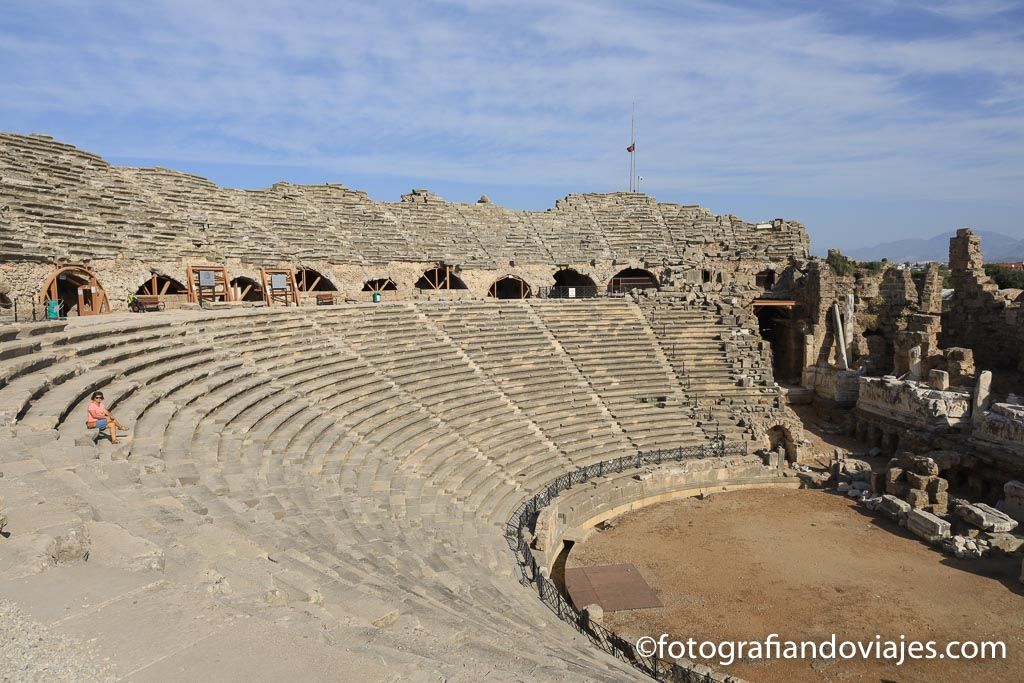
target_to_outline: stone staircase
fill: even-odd
[[[730,441],[750,439],[749,429],[742,423],[744,414],[769,412],[780,408],[780,394],[774,382],[762,348],[763,340],[733,315],[724,315],[712,304],[689,305],[665,291],[655,298],[642,304],[644,314],[685,390],[695,401],[702,428],[709,437],[723,435]]]

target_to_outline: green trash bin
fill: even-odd
[[[381,299],[381,296],[379,291],[374,291],[372,295],[372,301],[375,303],[379,303]]]
[[[55,320],[59,318],[60,312],[60,300],[47,300],[45,314],[47,320]]]

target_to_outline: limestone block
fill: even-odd
[[[1024,548],[1024,537],[1010,533],[1004,532],[995,533],[993,532],[985,532],[980,537],[986,540],[992,548],[998,549],[1007,555],[1011,555],[1019,551]]]
[[[91,543],[88,531],[84,525],[75,524],[53,535],[48,550],[53,564],[59,565],[88,560],[90,555]]]
[[[906,473],[906,482],[911,489],[922,490],[927,490],[931,483],[931,481],[937,477],[922,475],[912,471]]]
[[[869,481],[871,473],[871,468],[870,464],[862,460],[847,458],[842,463],[842,472],[847,475],[853,481]]]
[[[950,523],[929,512],[915,509],[910,511],[907,515],[907,529],[916,535],[932,543],[937,542],[949,537],[951,527]]]
[[[983,371],[978,374],[971,410],[972,420],[975,424],[983,422],[984,412],[988,407],[991,390],[992,373],[989,371]]]
[[[881,500],[880,509],[885,515],[897,522],[905,523],[907,515],[913,509],[908,503],[893,495],[883,495]]]
[[[1004,486],[1004,494],[1003,498],[1000,502],[999,508],[1009,516],[1020,522],[1024,522],[1024,483],[1016,480],[1010,480]]]
[[[886,471],[885,478],[885,482],[887,486],[890,484],[900,481],[904,473],[904,469],[897,467],[891,467]]]
[[[1018,526],[1018,522],[1003,512],[983,503],[975,503],[957,507],[956,514],[965,521],[983,530],[997,532],[1010,532]]]
[[[906,492],[905,500],[915,509],[922,509],[930,504],[929,496],[926,491],[917,489],[911,489]]]
[[[925,456],[915,456],[913,459],[913,470],[918,474],[925,476],[934,476],[939,474],[939,468],[936,462],[932,458]]]
[[[949,497],[947,492],[938,492],[936,493],[929,493],[929,501],[934,508],[944,513],[948,511],[949,503]]]
[[[886,489],[886,493],[893,495],[902,499],[906,497],[909,490],[910,490],[906,483],[901,481],[887,483]]]
[[[942,391],[948,390],[950,386],[949,375],[947,371],[933,369],[929,373],[929,385],[934,389]]]
[[[92,543],[90,561],[106,566],[133,572],[155,570],[163,570],[165,562],[164,551],[149,541],[132,534],[122,527],[108,522],[89,522],[88,528]]]

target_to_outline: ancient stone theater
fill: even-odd
[[[645,657],[553,578],[571,544],[600,522],[652,503],[730,489],[822,487],[853,493],[871,510],[887,507],[899,524],[955,553],[962,523],[1011,536],[1024,513],[1024,296],[997,288],[984,274],[978,237],[963,229],[952,242],[948,288],[936,264],[839,273],[811,254],[804,226],[785,218],[753,222],[632,192],[569,195],[544,212],[451,202],[420,188],[388,203],[335,183],[232,190],[167,168],[122,168],[47,135],[0,134],[0,569],[2,618],[48,651],[46,661],[16,653],[0,664],[39,677],[62,666],[71,678],[268,677],[453,680],[725,680],[693,661]],[[824,410],[835,428],[864,444],[864,452],[817,452],[798,413]],[[94,393],[127,430],[87,428]]]

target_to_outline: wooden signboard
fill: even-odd
[[[186,270],[189,301],[193,303],[200,303],[204,301],[220,301],[229,302],[233,300],[227,269],[222,266],[201,265],[197,266],[189,266]]]
[[[298,290],[294,269],[261,269],[261,277],[265,302],[269,307],[278,304],[287,306],[292,305],[299,306]]]

